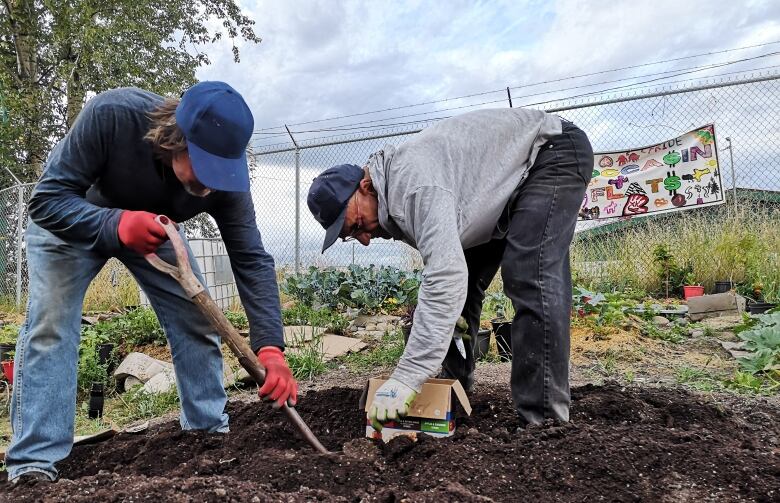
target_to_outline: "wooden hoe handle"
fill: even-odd
[[[171,276],[179,282],[187,294],[211,323],[213,327],[226,343],[237,358],[242,367],[248,372],[260,387],[264,383],[266,375],[265,370],[259,362],[249,345],[228,320],[210,296],[208,292],[195,276],[190,266],[188,253],[183,240],[176,227],[170,219],[162,214],[155,219],[165,231],[173,246],[177,262],[177,266],[167,263],[154,253],[145,255],[146,260],[158,270]],[[317,451],[324,454],[331,454],[319,441],[294,408],[284,404],[282,408],[291,422],[306,441]]]

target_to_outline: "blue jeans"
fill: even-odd
[[[569,249],[573,237],[579,209],[593,169],[593,151],[585,133],[569,122],[564,122],[562,134],[552,138],[542,147],[527,177],[508,208],[510,217],[507,236],[464,251],[469,274],[467,297],[462,314],[469,325],[471,340],[466,342],[466,360],[452,343],[443,363],[442,377],[459,379],[467,390],[473,385],[474,347],[486,290],[500,267],[505,291],[515,309],[511,339],[513,357],[511,380],[512,398],[521,424],[538,423],[550,418],[568,422],[570,401],[569,378],[570,323],[572,295]]]
[[[54,464],[70,455],[73,440],[77,386],[77,367],[83,299],[88,286],[106,262],[109,257],[75,247],[31,222],[26,232],[29,279],[29,299],[26,320],[20,332],[15,353],[15,370],[11,412],[12,440],[5,457],[9,481],[28,471],[43,471],[53,479],[58,475]],[[183,429],[206,430],[210,432],[227,432],[228,417],[224,410],[227,399],[223,384],[223,363],[220,337],[175,280],[151,267],[142,256],[124,249],[117,257],[130,271],[148,296],[169,341],[181,405],[180,423]],[[173,246],[167,241],[157,252],[162,259],[175,264]],[[203,284],[203,278],[188,246],[192,270]]]

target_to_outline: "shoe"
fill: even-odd
[[[28,471],[15,478],[10,480],[10,484],[14,486],[23,485],[34,485],[40,482],[43,483],[52,483],[53,481],[49,475],[43,472],[39,471]]]

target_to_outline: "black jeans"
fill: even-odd
[[[538,423],[548,418],[568,421],[570,399],[569,380],[570,320],[572,292],[569,252],[579,209],[593,169],[593,152],[586,134],[571,123],[564,121],[562,134],[551,139],[542,148],[510,208],[507,237],[465,250],[468,272],[468,292],[462,314],[470,326],[471,340],[465,341],[467,357],[465,361],[452,343],[443,363],[442,376],[459,379],[467,390],[473,385],[474,349],[485,292],[497,271],[501,267],[504,290],[513,303],[515,314],[512,325],[512,343],[513,353],[511,383],[513,402],[522,423]]]

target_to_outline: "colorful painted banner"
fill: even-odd
[[[594,154],[594,171],[579,214],[579,220],[599,220],[676,211],[723,203],[724,199],[713,124],[709,124],[663,143],[633,150]]]

